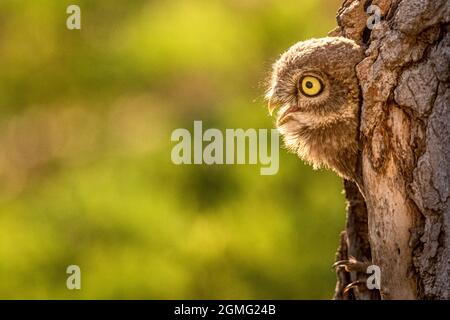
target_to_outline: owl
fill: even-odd
[[[276,125],[283,138],[286,147],[315,168],[330,168],[343,178],[356,182],[361,190],[362,180],[357,167],[359,151],[358,133],[359,129],[360,91],[355,70],[356,64],[364,58],[364,50],[352,40],[341,37],[328,37],[318,39],[313,39],[297,43],[285,52],[274,65],[270,82],[266,97],[268,101],[270,114],[278,108],[278,113]]]

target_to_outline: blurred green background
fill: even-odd
[[[266,80],[272,64],[282,52],[297,41],[324,35],[335,26],[335,15],[341,0],[173,0],[169,1],[125,0],[68,1],[58,0],[1,0],[0,10],[0,298],[207,299],[329,299],[333,293],[336,278],[331,267],[345,217],[341,181],[333,173],[313,170],[293,155],[280,150],[280,170],[276,176],[260,176],[259,165],[202,166],[175,166],[171,161],[171,132],[180,126],[192,130],[193,120],[203,120],[203,128],[273,128],[273,119],[268,116],[263,98]],[[82,291],[66,289],[66,267],[72,264],[80,265],[82,275]],[[82,30],[69,31],[66,26],[68,4],[79,4],[82,11]]]

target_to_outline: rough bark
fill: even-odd
[[[359,261],[366,262],[371,261],[371,253],[368,235],[367,209],[363,198],[355,184],[349,181],[345,180],[344,187],[346,191],[347,207],[347,217],[346,230],[341,233],[340,238],[340,245],[336,257],[336,261],[340,261],[347,260],[352,257]],[[351,300],[355,299],[362,300],[368,300],[379,299],[379,294],[378,290],[368,290],[366,286],[360,284],[346,291],[347,286],[356,281],[361,281],[364,285],[367,275],[364,270],[348,272],[341,268],[336,271],[338,279],[336,287],[334,299],[339,300]]]
[[[362,148],[361,163],[366,197],[365,206],[355,204],[357,191],[348,182],[345,187],[349,204],[347,213],[348,219],[345,237],[345,246],[341,246],[339,259],[354,255],[358,259],[371,258],[373,263],[381,268],[381,299],[450,299],[450,87],[449,61],[450,57],[450,2],[446,0],[388,0],[370,1],[346,0],[339,11],[337,18],[339,27],[331,33],[351,38],[366,47],[366,57],[356,68],[362,91],[360,134]],[[365,12],[369,5],[377,5],[382,13],[381,21],[371,30],[366,26],[369,15]],[[360,299],[377,298],[355,290],[351,298]],[[341,288],[350,280],[338,274],[337,289]],[[345,298],[338,290],[335,298]]]

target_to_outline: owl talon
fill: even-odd
[[[366,262],[361,262],[357,260],[353,257],[349,257],[351,258],[347,260],[341,260],[334,263],[332,267],[336,269],[344,268],[346,272],[350,272],[354,271],[359,272],[366,272],[367,268],[370,264]]]
[[[367,282],[360,280],[356,280],[358,281],[355,281],[349,284],[344,288],[343,292],[344,294],[348,293],[351,289],[359,287],[361,285],[365,285],[366,283]]]
[[[367,267],[371,264],[368,262],[362,262],[358,261],[353,257],[351,257],[347,260],[338,261],[332,266],[335,268],[340,280],[337,290],[337,297],[342,297],[339,299],[350,299],[363,300],[380,299],[379,292],[378,290],[371,290],[367,284]],[[346,276],[344,272],[349,273]]]

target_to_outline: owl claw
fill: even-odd
[[[332,267],[335,269],[344,268],[346,272],[350,272],[354,271],[359,272],[366,272],[367,268],[369,264],[365,262],[361,262],[357,260],[353,257],[349,257],[351,258],[347,260],[341,260],[334,263]]]
[[[363,300],[380,299],[379,293],[378,289],[374,291],[367,286],[367,267],[371,264],[368,262],[361,262],[352,257],[347,260],[340,260],[333,264],[334,269],[335,268],[338,275],[338,285],[335,297],[337,299],[348,299]],[[344,275],[344,272],[348,272],[348,275]]]
[[[360,280],[356,280],[358,281],[355,281],[349,284],[344,288],[343,293],[345,294],[349,292],[349,290],[350,290],[361,285],[365,285],[366,283],[367,282]]]

